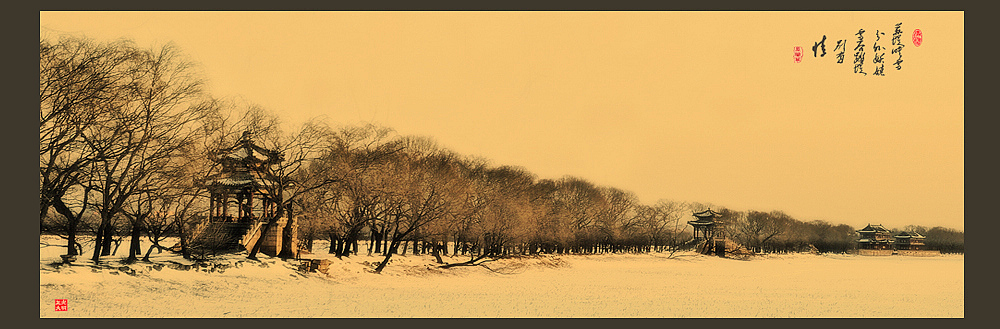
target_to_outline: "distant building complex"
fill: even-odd
[[[870,224],[857,232],[860,236],[858,242],[858,249],[865,250],[891,250],[893,242],[891,231],[880,225],[874,225]]]
[[[894,255],[892,254],[915,256],[927,256],[940,255],[939,251],[931,250],[927,250],[924,241],[926,237],[919,233],[915,232],[908,232],[904,231],[893,235],[892,232],[881,225],[870,224],[863,229],[856,231],[859,235],[858,244],[858,254],[862,255],[879,256]]]

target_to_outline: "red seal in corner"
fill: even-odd
[[[794,63],[800,63],[804,53],[803,48],[800,46],[794,46],[793,51],[793,57]]]
[[[68,300],[66,299],[55,299],[55,311],[68,311]]]
[[[913,45],[919,47],[922,43],[923,37],[922,32],[920,29],[915,29],[913,32],[912,39]]]

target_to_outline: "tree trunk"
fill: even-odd
[[[177,222],[178,229],[178,233],[180,237],[181,252],[184,259],[190,259],[191,257],[190,251],[188,248],[188,239],[185,232],[184,227],[184,222]],[[177,220],[181,220],[178,217]]]
[[[292,249],[298,247],[293,243],[294,239],[293,232],[294,218],[289,217],[285,225],[282,230],[281,241],[281,250],[278,256],[282,258],[295,258],[296,251],[295,253]]]
[[[404,256],[405,256],[408,246],[409,241],[407,239],[405,242],[404,240],[402,247],[402,251],[401,255]],[[394,243],[397,245],[398,247],[398,243]]]
[[[446,256],[448,256],[448,234],[445,234],[442,239],[443,239],[442,246],[443,255]]]
[[[105,231],[103,232],[104,238],[101,250],[101,256],[106,256],[111,255],[111,245],[113,241],[113,231],[114,231],[109,218],[108,225],[105,226]]]
[[[389,246],[391,239],[389,235],[388,229],[388,225],[387,225],[383,228],[382,232],[383,248],[382,250],[383,254],[389,252]]]
[[[438,267],[441,268],[448,268],[458,266],[469,266],[476,265],[475,262],[476,262],[483,259],[487,257],[488,256],[484,253],[476,257],[472,258],[468,261],[460,263],[446,264]]]
[[[337,241],[339,240],[336,234],[332,232],[329,232],[328,235],[330,241],[330,245],[328,251],[328,253],[337,255],[339,254],[338,250],[336,246],[337,245]]]
[[[58,213],[65,217],[68,223],[67,229],[68,233],[67,246],[67,255],[78,255],[76,247],[77,243],[76,240],[77,232],[80,220],[80,216],[75,214],[64,204],[60,198],[53,201],[53,205]],[[80,214],[82,217],[82,210]]]
[[[100,261],[101,252],[104,236],[105,227],[108,225],[102,220],[101,224],[99,225],[97,233],[95,237],[95,246],[92,258],[92,261],[96,262]]]
[[[445,249],[446,251],[446,246],[442,248],[437,242],[433,243],[432,253],[436,260],[438,264],[442,264],[444,263],[442,259],[439,250],[441,249]]]
[[[393,254],[393,250],[399,246],[399,241],[393,240],[390,245],[390,247],[386,253],[384,260],[377,266],[375,270],[374,270],[376,274],[380,274],[385,267],[388,263],[394,253]],[[405,246],[404,249],[405,252]]]
[[[116,255],[117,253],[118,248],[119,248],[122,241],[122,238],[120,238],[116,240],[110,240],[114,243],[114,247],[112,253],[111,251],[111,255]]]
[[[141,220],[137,219],[135,223],[132,225],[131,236],[129,251],[129,255],[126,261],[131,263],[138,260],[137,255],[141,253],[141,247],[140,243],[141,235]]]
[[[149,262],[149,258],[153,249],[156,248],[156,244],[154,244],[149,247],[142,260],[145,262]]]

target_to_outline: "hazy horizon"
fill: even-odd
[[[964,229],[964,12],[40,12],[42,35],[69,33],[106,41],[124,36],[145,48],[173,41],[186,56],[199,63],[212,96],[243,99],[277,113],[290,127],[321,115],[332,125],[372,122],[396,129],[401,134],[431,136],[442,146],[460,153],[485,157],[495,165],[518,165],[545,179],[570,175],[633,192],[647,205],[659,199],[702,202],[743,210],[781,210],[802,221],[821,220],[860,228],[869,223],[901,228],[907,224]],[[856,34],[864,28],[867,77],[852,73]],[[872,49],[876,30],[886,33],[877,42],[885,48],[885,77],[873,76]],[[891,41],[894,24],[902,22],[903,70],[895,70]],[[813,58],[812,45],[826,35],[826,56]],[[836,43],[847,39],[845,63],[835,64]],[[800,64],[792,61],[792,46],[802,46],[806,54]],[[915,47],[910,36],[915,28],[923,31],[924,43]]]

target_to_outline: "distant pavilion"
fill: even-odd
[[[709,240],[717,238],[723,238],[724,233],[721,229],[722,222],[719,219],[721,218],[721,214],[710,209],[704,211],[691,214],[698,219],[696,220],[686,222],[693,227],[693,238],[696,240]]]

